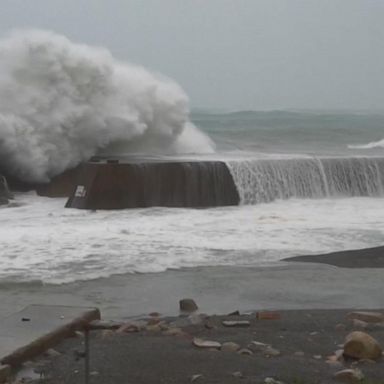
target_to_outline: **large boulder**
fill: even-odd
[[[357,359],[366,359],[375,360],[379,359],[382,355],[382,349],[378,342],[375,339],[365,332],[355,331],[346,336],[346,340],[344,346],[344,355]]]
[[[9,199],[13,199],[13,196],[9,189],[8,184],[6,178],[2,175],[0,175],[0,205],[9,203]]]

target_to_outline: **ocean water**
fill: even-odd
[[[242,205],[209,209],[172,209],[158,207],[117,211],[98,211],[94,212],[64,208],[65,200],[39,197],[32,193],[17,194],[13,203],[0,208],[0,263],[0,283],[38,281],[56,284],[107,277],[118,274],[158,272],[185,267],[208,266],[254,266],[277,265],[284,257],[384,245],[384,115],[363,113],[289,112],[252,112],[218,113],[199,111],[191,114],[191,121],[212,139],[216,147],[215,154],[195,157],[220,159],[227,162],[241,197]]]

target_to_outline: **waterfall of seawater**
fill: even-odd
[[[348,197],[357,196],[384,196],[384,158],[312,158],[278,159],[261,159],[234,161],[226,162],[236,185],[242,204],[254,204],[272,201],[276,199],[285,199],[293,197],[300,198],[316,198],[344,196]]]

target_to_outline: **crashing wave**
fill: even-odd
[[[173,81],[160,75],[151,73],[143,68],[118,61],[105,49],[73,43],[65,37],[47,31],[29,30],[14,33],[0,41],[0,166],[5,172],[26,181],[45,181],[69,168],[73,167],[102,150],[108,153],[117,148],[119,152],[135,152],[155,154],[168,154],[212,152],[212,142],[189,121],[188,98],[182,89]]]

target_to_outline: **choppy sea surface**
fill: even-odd
[[[242,205],[210,209],[173,209],[159,207],[117,211],[87,211],[64,208],[65,200],[39,197],[32,193],[17,194],[13,203],[0,208],[0,282],[21,282],[38,280],[55,284],[135,272],[148,273],[183,267],[226,265],[263,265],[276,263],[282,258],[294,255],[320,253],[384,245],[384,115],[360,113],[290,112],[253,112],[213,113],[205,111],[192,113],[192,121],[216,143],[216,157],[227,161],[242,198]]]

